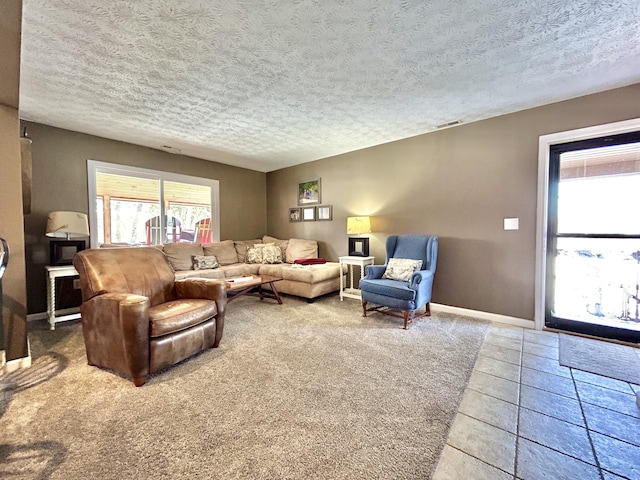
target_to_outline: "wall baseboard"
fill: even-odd
[[[29,314],[27,316],[27,320],[28,322],[46,319],[48,319],[48,315],[46,311],[41,313]]]
[[[535,329],[534,322],[535,321],[531,320],[497,314],[441,304],[431,303],[430,305],[432,310],[461,315],[499,323],[507,324],[524,328]],[[27,315],[27,321],[48,320],[48,312],[41,312]],[[56,312],[59,314],[78,312],[77,308]]]
[[[20,358],[4,362],[5,358],[5,351],[2,351],[3,361],[2,369],[1,371],[5,373],[10,373],[17,370],[30,367],[32,364],[32,360],[29,340],[27,339],[28,354],[27,357]]]
[[[474,310],[434,303],[430,304],[432,310],[441,312],[461,315],[489,321],[511,325],[524,328],[533,329],[535,328],[534,320],[523,319],[521,318]]]
[[[4,367],[5,373],[10,373],[17,370],[30,367],[32,363],[31,355],[18,359],[7,361]]]
[[[28,322],[40,320],[48,320],[48,312],[40,312],[42,313],[28,314],[27,319]],[[71,314],[78,313],[80,309],[77,307],[74,307],[65,309],[56,310],[56,317],[60,317]]]

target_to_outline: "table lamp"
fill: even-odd
[[[54,238],[62,238],[66,240],[50,241],[50,265],[71,265],[74,254],[84,249],[86,244],[84,240],[73,241],[71,238],[89,237],[89,231],[87,215],[83,213],[66,211],[54,211],[49,214],[45,232],[46,236]]]
[[[371,232],[370,216],[360,216],[358,217],[347,217],[347,235],[358,235]],[[369,256],[369,237],[349,237],[349,249],[348,247],[349,256],[361,256],[365,257]]]

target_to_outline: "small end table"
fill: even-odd
[[[360,279],[364,278],[365,274],[365,267],[369,265],[373,265],[375,257],[371,256],[361,257],[363,256],[339,256],[340,274],[340,300],[342,301],[344,296],[345,297],[357,299],[361,299],[361,294],[359,289],[354,288],[353,266],[360,266]],[[342,273],[342,269],[343,265],[349,265],[350,288],[346,289],[344,285],[344,279]]]
[[[56,316],[55,303],[56,290],[55,285],[55,279],[59,277],[69,277],[78,276],[78,273],[72,265],[65,265],[63,266],[45,266],[47,273],[48,282],[47,303],[47,308],[50,330],[55,330],[55,324],[59,322],[80,318],[80,313],[74,313]]]

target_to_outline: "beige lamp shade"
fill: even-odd
[[[49,237],[70,239],[71,238],[85,237],[89,235],[88,219],[86,214],[77,212],[63,211],[54,211],[49,214],[45,234]]]
[[[371,229],[370,216],[361,216],[359,217],[347,217],[347,234],[355,234],[370,233]]]

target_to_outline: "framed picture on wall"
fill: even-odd
[[[305,221],[315,221],[316,219],[316,211],[315,207],[304,207],[300,210],[302,210],[302,220]]]
[[[300,222],[301,220],[301,209],[299,208],[290,208],[289,211],[289,222]]]
[[[330,205],[325,205],[323,206],[317,206],[316,208],[317,212],[316,213],[316,217],[317,221],[331,221],[332,219],[332,206]]]
[[[321,202],[321,189],[320,178],[317,179],[299,183],[297,197],[299,206],[318,204]]]

